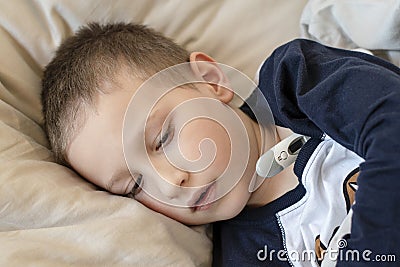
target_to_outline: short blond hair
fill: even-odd
[[[169,67],[189,60],[189,52],[157,32],[145,26],[131,23],[121,23],[105,24],[91,23],[77,30],[76,34],[66,39],[57,50],[55,56],[45,68],[42,81],[42,102],[44,121],[44,127],[57,162],[68,166],[66,155],[66,148],[73,137],[85,121],[85,110],[95,108],[95,95],[101,91],[101,85],[105,82],[112,82],[116,74],[123,66],[128,67],[135,76],[144,80],[157,72]]]

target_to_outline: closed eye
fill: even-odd
[[[173,136],[173,131],[172,131],[170,126],[168,126],[167,130],[163,133],[161,137],[157,143],[155,147],[155,150],[158,151],[163,147],[169,143]]]
[[[140,174],[136,177],[136,179],[133,178],[130,184],[134,183],[128,194],[126,196],[130,198],[135,198],[136,195],[142,190],[144,181],[143,176],[144,175]],[[128,189],[129,191],[129,188]]]

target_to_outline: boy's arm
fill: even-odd
[[[373,260],[377,254],[397,254],[400,244],[400,84],[400,70],[395,66],[378,58],[361,53],[329,48],[315,42],[306,40],[296,40],[279,48],[269,57],[261,68],[259,86],[266,97],[273,112],[276,124],[290,128],[296,132],[318,138],[325,133],[344,146],[360,155],[365,161],[360,167],[360,174],[358,178],[358,190],[356,194],[356,203],[353,207],[352,229],[345,250],[358,250],[360,261],[345,261],[347,257],[339,257],[338,266],[363,266],[362,252],[369,250],[371,254],[366,253],[369,259]]]

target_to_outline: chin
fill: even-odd
[[[248,202],[244,201],[238,197],[234,199],[230,199],[228,203],[223,203],[226,204],[221,206],[223,207],[218,214],[219,220],[226,220],[231,219],[235,217],[243,210],[247,203]]]

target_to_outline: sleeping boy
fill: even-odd
[[[112,193],[132,197],[147,207],[188,225],[214,223],[214,266],[307,266],[319,266],[324,255],[324,251],[349,211],[353,213],[350,234],[343,237],[347,245],[341,247],[341,253],[371,251],[367,258],[338,257],[338,266],[359,266],[379,255],[397,253],[400,237],[399,179],[400,165],[397,161],[400,157],[400,71],[396,66],[370,55],[327,47],[309,40],[295,40],[280,47],[262,64],[258,73],[258,89],[269,104],[276,126],[258,123],[251,103],[259,103],[261,95],[253,95],[240,108],[231,103],[235,93],[227,76],[212,58],[201,52],[190,53],[162,35],[142,25],[120,23],[103,25],[92,23],[82,28],[61,45],[44,71],[42,98],[45,126],[56,161],[72,168],[87,180]],[[255,170],[257,161],[264,152],[287,138],[293,132],[306,136],[308,141],[300,149],[295,164],[278,172],[270,178],[260,177]],[[183,65],[196,82],[180,83],[163,90],[164,80],[147,83],[162,72]],[[310,258],[299,258],[305,252],[315,256]]]

